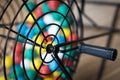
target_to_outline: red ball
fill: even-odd
[[[47,36],[49,35],[48,32],[44,32],[45,37],[46,37],[48,42],[52,40],[52,37],[51,36]],[[44,36],[43,37],[44,39]],[[45,42],[46,44],[46,41]]]
[[[55,77],[55,78],[52,79],[55,80],[63,80],[61,77],[57,78],[59,77]]]
[[[72,34],[72,35],[67,38],[67,41],[73,41],[77,40],[77,34],[73,33]]]
[[[48,74],[51,72],[48,65],[42,65],[39,71],[41,73],[41,77],[44,77],[42,78],[49,76]]]
[[[67,65],[69,67],[73,66],[73,61],[70,59],[68,59],[64,58],[63,60],[63,64]]]
[[[21,60],[22,60],[22,55],[15,54],[15,64],[20,64]]]
[[[22,54],[23,48],[23,47],[22,43],[17,43],[15,49],[15,53],[18,54]]]
[[[26,25],[28,26],[26,27],[30,28],[34,25],[30,23]]]
[[[48,0],[48,5],[51,10],[56,11],[60,4],[61,3],[57,0],[50,0],[49,2]]]
[[[40,6],[36,8],[34,12],[37,17],[39,17],[43,14],[42,9]]]

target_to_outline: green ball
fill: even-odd
[[[71,50],[73,51],[66,52],[64,56],[66,58],[73,59],[74,58],[76,53],[77,53],[76,50]],[[72,48],[72,46],[67,46],[66,49],[67,50]],[[70,58],[70,56],[71,56],[71,57]]]
[[[32,12],[35,7],[36,6],[34,2],[28,1],[27,3],[28,9],[25,5],[25,8],[26,12],[29,12],[28,8],[29,8],[31,12]]]
[[[69,67],[65,67],[65,68],[71,77],[73,74],[73,73]],[[67,77],[65,73],[63,72],[62,71],[61,77],[64,79],[68,78]]]
[[[26,70],[27,76],[28,76],[30,80],[34,80],[35,76],[36,78],[37,73],[33,70],[29,69],[30,70]]]
[[[67,13],[69,8],[64,4],[63,4],[59,6],[57,10],[59,12],[65,16],[66,16]]]
[[[24,41],[26,39],[22,37],[23,36],[18,36],[18,41]]]
[[[72,25],[72,19],[68,17],[64,18],[63,18],[59,21],[63,24],[62,25],[63,28],[67,28],[70,27],[71,23]],[[63,21],[64,19],[64,22]],[[63,22],[63,23],[62,23],[62,22]]]
[[[42,11],[45,13],[49,12],[50,11],[51,11],[48,5],[48,3],[44,3],[42,6]]]
[[[30,59],[28,60],[32,60],[32,54],[34,55],[33,59],[34,58],[37,57],[37,54],[35,50],[34,51],[32,50],[34,49],[26,49],[25,54],[24,53],[25,58]],[[33,53],[31,52],[33,51],[33,52]]]
[[[52,16],[54,20],[55,20],[59,21],[62,17],[63,16],[58,13],[51,13]]]
[[[24,76],[24,72],[22,68],[21,69],[20,65],[15,65],[15,69],[16,75],[17,77],[21,77]],[[15,74],[13,70],[13,68],[12,68],[9,76],[10,78],[15,79]]]

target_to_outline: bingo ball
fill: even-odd
[[[0,78],[0,80],[6,80],[4,75],[1,75]],[[7,79],[9,80],[8,77]]]
[[[35,70],[34,67],[38,70],[40,68],[41,64],[41,62],[39,58],[35,58],[33,61],[34,61],[34,65],[33,67],[33,63],[31,60],[30,65],[31,69]]]
[[[36,19],[37,18],[35,14],[36,13],[31,13],[33,14],[29,14],[26,20],[27,22],[32,24],[33,23],[35,22],[34,17]]]
[[[47,13],[47,12],[51,11],[48,5],[48,3],[44,3],[42,6],[42,11],[43,13]]]
[[[50,35],[54,35],[59,34],[58,29],[59,31],[59,27],[55,25],[51,25],[48,29],[48,34]]]
[[[48,5],[51,10],[56,11],[60,4],[60,2],[56,0],[57,1],[53,0],[49,0],[51,1],[48,1]]]
[[[53,60],[53,61],[49,63],[49,67],[51,71],[53,71],[57,69],[59,67],[56,61]]]
[[[15,47],[15,54],[22,54],[23,48],[23,47],[22,43],[17,43]]]
[[[34,12],[37,17],[40,18],[38,17],[42,16],[43,12],[42,11],[42,6],[41,8],[40,6],[36,8]]]
[[[15,54],[15,64],[20,64],[20,63],[22,59],[22,53],[21,55]]]
[[[26,36],[25,35],[28,28],[26,24],[24,23],[19,23],[16,28],[16,31],[22,35]]]
[[[77,34],[73,33],[72,32],[72,36],[67,37],[67,41],[73,41],[77,40]]]
[[[48,65],[42,65],[39,71],[41,73],[41,77],[46,77],[50,75],[47,75],[51,72]]]
[[[71,34],[71,32],[69,28],[63,28],[63,33],[61,30],[61,35],[65,36],[63,35],[65,35],[66,38],[70,36]]]
[[[15,65],[15,70],[17,78],[18,77],[20,77],[24,75],[24,71],[23,70],[20,66],[21,65]],[[12,66],[11,71],[9,77],[13,79],[15,78],[15,74]]]
[[[65,17],[68,11],[68,7],[64,4],[62,4],[58,7],[57,11],[64,15]]]
[[[54,20],[60,21],[61,19],[62,17],[63,19],[62,15],[56,12],[55,12],[51,13],[51,14]]]
[[[26,71],[27,75],[29,79],[30,80],[34,80],[36,76],[37,73],[33,70],[29,69],[27,70]]]
[[[24,59],[24,65],[22,61],[21,61],[20,65],[22,69],[23,67],[24,66],[26,70],[29,69],[30,69],[30,60],[28,59]]]
[[[44,20],[45,24],[50,24],[54,22],[54,20],[51,14],[48,14],[43,17],[43,22]]]
[[[27,49],[24,54],[24,57],[30,60],[32,60],[32,56],[34,59],[37,55],[36,51],[32,49]]]
[[[29,1],[28,3],[27,1],[27,4],[28,8],[25,6],[26,13],[27,12],[29,12],[30,9],[30,12],[33,11],[33,10],[35,7],[36,6],[34,2]],[[29,8],[29,10],[28,9]]]
[[[4,63],[6,68],[9,68],[12,67],[13,61],[12,61],[12,57],[8,55],[6,56],[5,56],[5,61],[4,60],[2,60],[2,64],[4,65]],[[5,63],[4,62],[5,62]]]

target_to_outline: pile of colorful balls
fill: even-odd
[[[73,23],[71,16],[68,13],[69,9],[68,6],[62,3],[58,0],[51,0],[49,1],[44,2],[46,3],[42,3],[38,5],[37,5],[33,2],[27,2],[25,7],[25,10],[28,14],[24,22],[18,24],[18,26],[16,26],[16,30],[18,34],[19,33],[17,37],[18,41],[17,44],[14,45],[13,50],[14,53],[12,57],[8,55],[5,58],[5,65],[6,69],[10,69],[10,71],[7,78],[9,79],[7,80],[15,80],[17,76],[18,80],[25,80],[28,78],[31,80],[65,80],[66,78],[66,76],[50,53],[47,53],[46,49],[38,45],[41,45],[45,47],[50,44],[55,45],[67,42],[68,41],[75,40],[77,39],[77,35],[76,34],[71,32],[70,27]],[[59,51],[57,55],[63,63],[61,64],[65,65],[65,67],[68,72],[72,77],[73,73],[71,69],[74,64],[73,61],[75,56],[77,52],[78,51],[74,50],[72,51],[71,51],[63,53]],[[60,50],[70,49],[70,48],[75,45],[69,45],[65,47],[60,47]],[[1,75],[0,80],[4,80],[4,76],[2,76]]]

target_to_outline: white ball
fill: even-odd
[[[54,22],[54,20],[50,14],[45,15],[43,18],[43,22],[44,20],[45,24],[49,24]]]
[[[59,59],[61,59],[61,61],[63,57],[63,53],[59,52],[58,55]]]
[[[28,59],[24,59],[24,65],[25,69],[30,69],[30,60]],[[23,65],[22,60],[20,64],[21,68],[23,68]]]
[[[30,49],[33,48],[33,45],[28,43],[26,43],[25,46],[26,49]]]
[[[44,53],[42,54],[42,59],[44,59],[45,62],[49,62],[53,60],[53,58],[50,53]],[[45,55],[48,55],[45,57]],[[45,58],[45,59],[44,58]]]
[[[58,33],[59,27],[55,25],[51,25],[48,29],[48,34],[56,35],[57,31],[58,32],[57,36],[60,32],[60,30]]]

